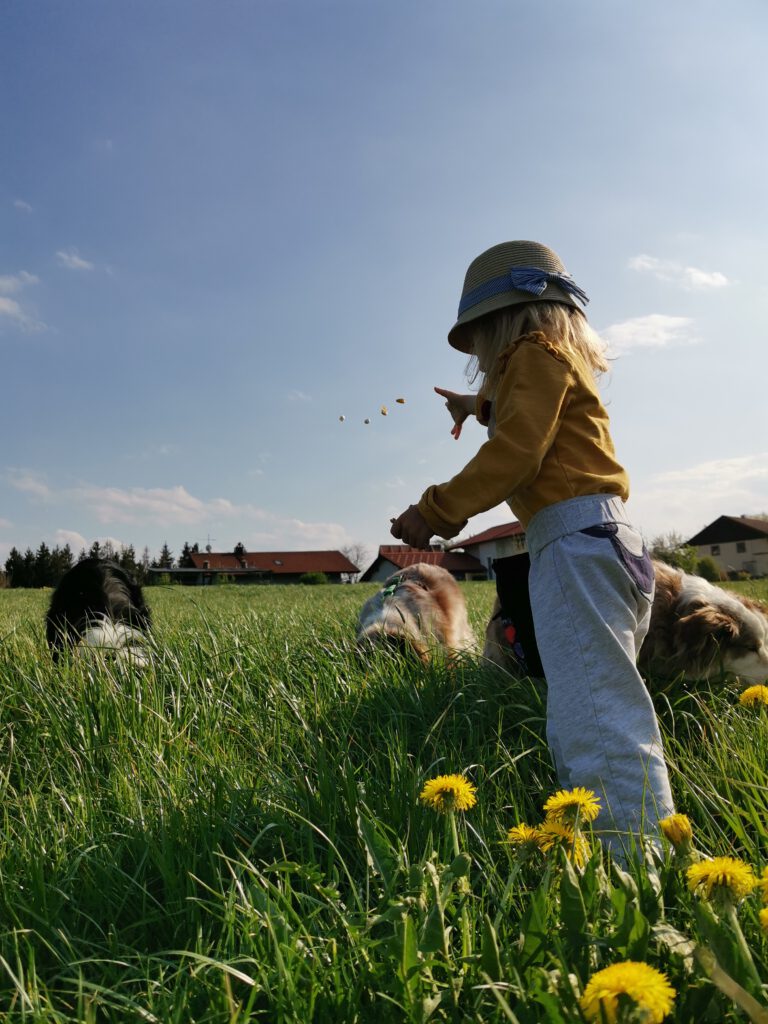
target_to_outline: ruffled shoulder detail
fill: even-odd
[[[524,344],[535,344],[544,349],[557,360],[572,368],[572,364],[568,354],[548,340],[545,334],[539,331],[532,331],[517,338],[501,352],[498,358],[500,375],[505,372],[510,357]]]

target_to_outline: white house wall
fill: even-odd
[[[748,540],[734,541],[717,544],[698,545],[696,549],[699,557],[711,557],[723,572],[746,572],[753,576],[768,576],[768,537]]]
[[[462,546],[465,552],[476,557],[487,570],[489,579],[496,579],[492,567],[493,560],[523,553],[527,550],[524,534],[484,542],[476,545],[468,544]]]

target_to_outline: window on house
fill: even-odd
[[[710,551],[711,555],[716,556],[720,556],[720,545],[711,545]]]
[[[736,542],[736,549],[737,553],[746,553],[746,542]]]

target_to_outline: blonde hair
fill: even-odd
[[[466,325],[472,344],[472,354],[467,365],[466,374],[470,384],[480,379],[479,390],[488,398],[494,397],[502,370],[499,358],[506,349],[523,336],[535,332],[540,332],[548,342],[570,356],[583,361],[596,378],[608,370],[605,345],[579,309],[557,302],[537,301],[506,307],[482,317]]]

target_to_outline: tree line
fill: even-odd
[[[6,586],[13,588],[30,588],[55,587],[70,568],[86,558],[97,558],[113,561],[131,574],[141,586],[154,582],[150,569],[193,568],[191,555],[199,551],[197,544],[184,543],[181,555],[176,560],[166,542],[157,557],[152,558],[148,546],[138,556],[133,545],[122,546],[118,549],[109,541],[101,542],[95,541],[88,550],[82,549],[76,557],[69,544],[51,548],[42,541],[36,551],[28,548],[22,553],[16,547],[12,548],[4,564]]]

